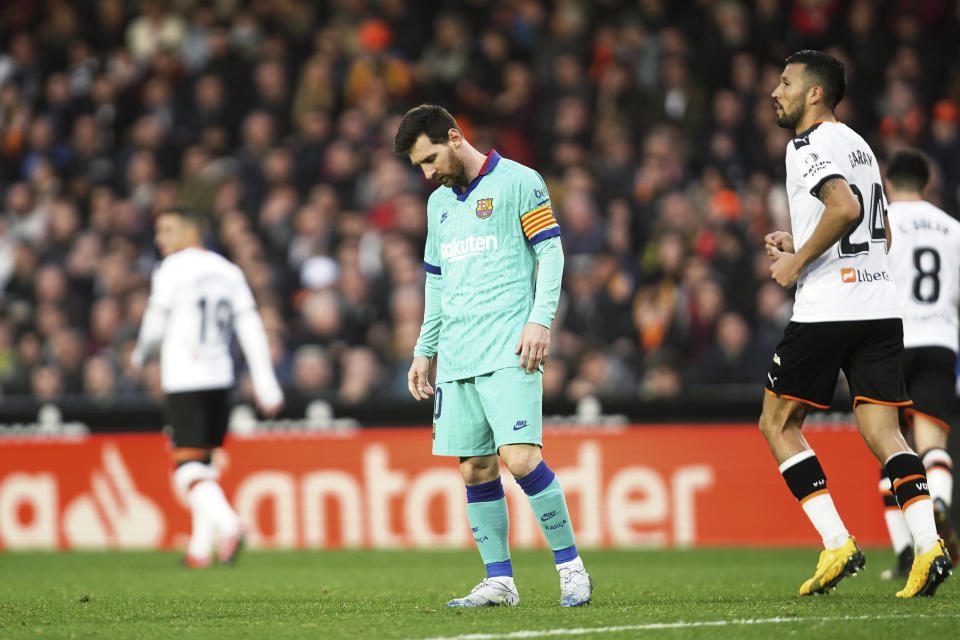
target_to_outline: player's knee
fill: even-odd
[[[761,416],[758,423],[759,429],[764,436],[769,440],[775,437],[783,432],[787,426],[785,421],[764,411]]]
[[[481,456],[475,457],[461,458],[460,465],[461,474],[465,484],[473,485],[491,481],[495,479],[499,474],[499,461],[496,456]]]
[[[519,478],[527,475],[541,462],[542,458],[539,447],[532,445],[513,445],[515,446],[502,447],[500,452],[501,458],[512,475]]]

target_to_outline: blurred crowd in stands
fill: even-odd
[[[565,282],[545,378],[546,398],[613,397],[662,398],[714,384],[762,384],[768,360],[791,313],[792,295],[771,281],[761,239],[770,230],[789,228],[782,157],[792,133],[777,127],[770,98],[785,56],[799,48],[822,48],[847,62],[849,89],[837,115],[864,135],[881,159],[904,144],[923,148],[937,164],[928,198],[956,215],[960,179],[960,3],[943,0],[460,0],[11,0],[0,4],[0,395],[47,399],[78,393],[105,405],[124,398],[161,397],[157,363],[136,374],[127,366],[157,258],[152,239],[152,216],[175,201],[190,202],[210,212],[209,245],[241,266],[259,303],[279,376],[291,399],[325,398],[343,404],[408,397],[405,378],[422,315],[426,196],[436,187],[392,152],[392,138],[403,111],[425,101],[448,106],[474,145],[536,168],[549,185],[566,252]],[[251,392],[241,368],[240,396]]]

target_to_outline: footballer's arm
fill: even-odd
[[[794,284],[799,278],[804,268],[840,239],[860,217],[860,204],[846,180],[839,176],[828,179],[820,188],[816,196],[824,203],[825,208],[817,225],[808,241],[793,254],[781,252],[773,254],[774,262],[771,266],[771,275],[781,286],[788,287]]]
[[[441,299],[442,275],[427,272],[424,295],[424,316],[420,334],[414,350],[414,358],[408,373],[408,389],[413,397],[418,400],[426,399],[435,392],[429,382],[429,375],[436,355],[442,321],[441,309]]]
[[[144,313],[136,345],[131,353],[130,360],[132,366],[137,369],[142,368],[147,358],[157,347],[164,337],[167,319],[168,311],[155,304],[149,304]]]

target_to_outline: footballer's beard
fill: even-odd
[[[802,115],[802,107],[799,107],[791,113],[783,103],[775,103],[775,108],[779,106],[780,110],[777,114],[777,123],[780,127],[794,130]]]
[[[447,187],[451,187],[456,186],[464,189],[468,186],[469,182],[467,178],[464,164],[455,158],[453,158],[453,164],[451,172],[441,175],[436,178],[440,183]]]

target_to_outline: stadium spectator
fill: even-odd
[[[585,374],[577,364],[594,351],[629,369],[634,384],[617,392],[636,398],[668,396],[703,380],[687,376],[691,354],[706,358],[720,348],[717,320],[735,313],[747,323],[747,351],[767,349],[781,330],[791,294],[767,287],[768,274],[758,268],[762,235],[786,222],[783,154],[789,135],[777,126],[768,94],[777,83],[783,58],[797,45],[822,44],[849,63],[849,92],[838,113],[884,157],[908,143],[926,150],[934,162],[931,201],[954,215],[960,207],[960,17],[943,2],[915,11],[899,2],[884,20],[873,2],[715,2],[690,12],[684,3],[553,3],[535,0],[488,12],[475,2],[451,1],[425,22],[409,0],[326,5],[307,2],[229,3],[100,0],[88,3],[31,3],[33,20],[0,23],[0,314],[9,324],[14,354],[4,394],[29,393],[33,369],[54,350],[51,341],[61,328],[79,332],[84,352],[115,358],[142,312],[144,286],[157,259],[150,235],[154,214],[176,200],[188,200],[216,216],[207,245],[241,265],[260,302],[279,313],[276,362],[293,362],[296,349],[315,340],[330,349],[328,394],[341,387],[345,347],[370,347],[378,374],[369,376],[372,392],[404,396],[397,368],[422,298],[394,301],[421,284],[427,182],[391,154],[390,145],[401,114],[422,101],[443,100],[484,153],[492,148],[541,172],[553,196],[566,239],[569,264],[554,332],[558,371],[544,388],[559,399]],[[115,398],[142,397],[159,386],[118,366]],[[65,280],[68,295],[37,301],[36,279]],[[46,384],[46,392],[67,392],[71,384]]]

